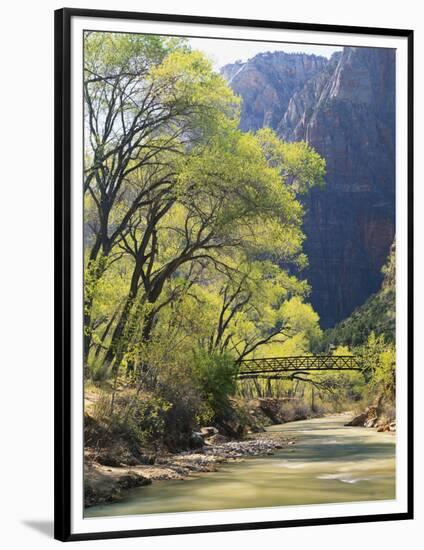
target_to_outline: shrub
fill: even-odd
[[[187,447],[191,436],[199,420],[199,416],[205,409],[206,405],[194,379],[191,370],[184,363],[169,364],[166,369],[162,369],[155,388],[155,393],[170,404],[165,416],[165,429],[166,435],[165,442],[167,447],[171,450],[178,450]]]
[[[89,379],[93,382],[98,384],[105,381],[109,378],[110,373],[110,369],[108,365],[102,360],[93,360],[88,363],[87,368],[87,374]]]
[[[209,353],[203,350],[197,350],[194,354],[192,369],[196,381],[202,396],[207,405],[203,407],[203,411],[214,417],[218,420],[223,419],[228,415],[230,408],[229,396],[234,395],[236,387],[236,381],[235,377],[237,370],[237,366],[232,357],[228,354]]]
[[[160,397],[146,393],[138,394],[134,390],[116,394],[112,405],[112,394],[103,393],[98,399],[93,408],[93,416],[96,421],[106,428],[108,433],[122,438],[130,443],[143,446],[163,439],[166,428],[166,414],[172,405]]]
[[[312,411],[310,407],[303,403],[299,403],[301,404],[296,405],[294,409],[294,420],[300,420],[307,419],[309,415],[310,416]]]
[[[157,441],[163,440],[166,428],[166,413],[173,405],[157,396],[149,395],[145,395],[130,401],[124,410],[124,414],[118,417],[118,426],[121,433],[125,433],[138,444],[145,445]]]

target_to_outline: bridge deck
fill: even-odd
[[[244,360],[240,363],[240,367],[237,378],[240,379],[267,377],[271,376],[276,377],[281,376],[285,373],[306,372],[339,371],[362,371],[363,369],[361,358],[354,356],[296,356],[294,357],[282,357],[251,359]]]

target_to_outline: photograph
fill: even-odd
[[[400,55],[391,36],[334,33],[331,41],[313,30],[277,29],[221,28],[184,21],[150,23],[147,13],[118,25],[118,18],[90,17],[90,11],[70,28],[71,56],[68,65],[70,118],[60,130],[66,133],[69,186],[58,196],[59,208],[68,209],[60,252],[70,256],[59,281],[69,306],[58,306],[67,328],[59,349],[67,356],[64,374],[59,375],[59,436],[67,441],[57,488],[60,508],[80,538],[90,533],[177,529],[209,530],[213,527],[270,523],[354,520],[359,517],[408,516],[410,474],[407,467],[410,330],[409,245],[408,117],[407,54]]]

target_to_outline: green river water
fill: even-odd
[[[343,426],[349,418],[345,414],[303,421],[268,427],[269,431],[283,432],[285,436],[295,438],[296,444],[277,451],[272,456],[247,458],[242,462],[222,465],[218,472],[197,475],[183,481],[155,481],[152,485],[129,490],[125,499],[115,503],[87,508],[85,517],[90,517],[230,509],[275,506],[366,501],[373,500],[389,500],[395,498],[395,435],[391,433],[378,433],[373,429]]]

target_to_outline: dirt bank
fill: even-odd
[[[142,447],[129,440],[124,434],[110,432],[90,414],[92,410],[91,403],[87,403],[85,421],[85,477],[84,482],[86,506],[116,501],[123,497],[128,489],[149,484],[156,480],[169,480],[184,479],[192,474],[216,471],[220,463],[242,460],[246,456],[254,456],[272,454],[275,449],[294,444],[294,440],[289,440],[281,434],[266,432],[265,428],[270,425],[296,421],[324,415],[324,410],[313,409],[300,400],[283,398],[259,398],[247,400],[232,400],[233,415],[230,420],[216,424],[216,427],[204,427],[187,438],[186,450],[178,452],[167,444],[166,438],[155,445]]]
[[[184,479],[193,474],[203,472],[213,472],[217,470],[219,464],[243,460],[243,457],[273,454],[274,450],[295,444],[295,440],[286,438],[280,433],[265,433],[248,435],[243,441],[225,441],[222,436],[212,436],[204,446],[194,451],[186,451],[174,454],[168,453],[163,453],[155,457],[153,464],[141,464],[130,466],[105,466],[93,460],[88,449],[85,464],[85,507],[97,504],[116,501],[123,497],[128,489],[149,484],[156,480],[169,480]]]

